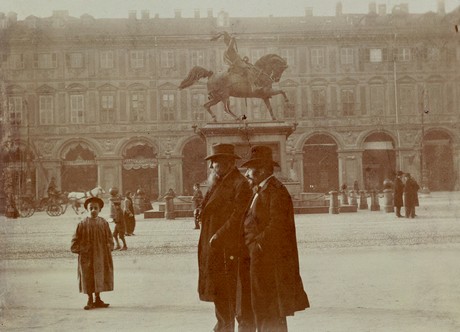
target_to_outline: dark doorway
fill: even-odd
[[[452,146],[452,141],[449,135],[440,131],[433,131],[424,136],[424,142],[423,165],[424,170],[423,175],[425,177],[424,182],[428,184],[428,188],[432,191],[450,191],[454,190],[455,182]]]
[[[206,156],[206,145],[204,141],[199,138],[195,138],[189,142],[184,146],[183,153],[183,163],[182,167],[183,177],[183,195],[193,195],[193,184],[203,182],[207,177],[207,163],[204,159]]]
[[[61,171],[62,187],[62,191],[67,192],[84,192],[94,188],[98,185],[97,168],[95,159],[96,155],[87,147],[83,147],[80,143],[78,145],[68,151],[63,161],[63,165]]]
[[[393,179],[395,175],[396,161],[396,156],[393,139],[385,133],[374,133],[368,136],[364,142],[363,161],[364,189],[367,190],[383,190],[383,183],[385,179]]]
[[[320,134],[312,137],[307,140],[303,148],[303,163],[304,185],[304,192],[320,192],[325,193],[330,191],[339,189],[338,164],[337,144],[329,135]]]
[[[143,190],[148,199],[152,200],[156,200],[159,194],[158,185],[158,165],[155,148],[145,142],[140,142],[129,145],[123,154],[122,185],[124,192],[129,191],[134,193],[139,189]]]

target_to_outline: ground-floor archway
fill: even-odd
[[[139,189],[143,191],[148,199],[152,200],[156,200],[159,195],[158,172],[158,162],[156,157],[157,153],[154,147],[148,143],[139,141],[130,144],[123,150],[122,175],[122,187],[124,192],[129,191],[133,193],[137,192]]]
[[[61,179],[62,191],[67,192],[84,192],[95,188],[98,184],[98,180],[96,160],[95,161],[96,155],[92,150],[92,149],[84,144],[76,144],[69,148],[65,154],[62,162],[61,175]]]
[[[332,190],[339,190],[339,185],[338,162],[337,145],[334,139],[328,135],[323,134],[319,134],[311,137],[306,141],[303,147],[303,164],[304,192],[328,192]]]
[[[452,138],[447,133],[440,131],[431,131],[424,136],[423,149],[423,180],[423,184],[427,184],[429,189],[432,191],[449,191],[454,190],[455,181],[453,156],[452,147]]]
[[[394,178],[396,169],[396,158],[395,145],[392,137],[387,134],[382,132],[370,134],[364,141],[364,148],[362,160],[363,166],[364,188],[366,190],[379,190],[383,189],[383,183],[385,179],[391,180]]]
[[[186,143],[183,149],[183,161],[182,165],[183,179],[183,195],[193,195],[193,183],[200,183],[206,180],[207,174],[207,164],[204,159],[206,156],[206,143],[202,139],[197,137]]]

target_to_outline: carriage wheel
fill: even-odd
[[[29,202],[25,201],[21,201],[18,205],[18,209],[20,216],[24,218],[29,217],[33,215],[35,211],[33,207]]]
[[[46,211],[49,216],[58,216],[62,214],[62,211],[60,205],[56,204],[51,204],[47,207]]]

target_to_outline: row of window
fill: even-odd
[[[388,58],[388,48],[368,48],[364,50],[365,54],[365,61],[372,63],[378,63],[394,59],[401,62],[411,61],[414,57],[414,50],[409,47],[403,47],[394,49],[393,58]],[[57,68],[57,53],[36,53],[33,57],[33,64],[34,68],[43,69],[50,69]],[[132,69],[141,69],[146,67],[146,52],[143,50],[131,50],[129,53],[129,64]],[[85,67],[85,52],[74,52],[66,54],[66,62],[68,67],[74,69],[80,69]],[[327,52],[326,48],[319,47],[310,49],[310,61],[313,66],[324,66],[326,63]],[[115,67],[115,51],[110,50],[99,52],[99,67],[102,69],[111,69]],[[4,55],[3,60],[7,62],[8,69],[21,69],[25,68],[25,59],[24,54],[12,54],[8,55]],[[175,51],[171,50],[162,50],[160,53],[160,68],[172,68],[176,67],[176,62]],[[353,65],[356,61],[356,55],[357,49],[344,47],[340,49],[340,63],[344,65]],[[190,50],[190,61],[191,67],[196,66],[205,66],[206,50]],[[441,58],[441,50],[436,47],[430,47],[423,50],[423,58],[428,61],[439,61]],[[292,67],[296,64],[295,49],[291,48],[280,49],[280,54],[288,63]],[[249,57],[251,62],[254,63],[262,56],[267,53],[265,48],[251,49]],[[460,46],[457,51],[457,59],[460,60]]]
[[[413,84],[399,84],[398,89],[398,111],[402,114],[413,114],[419,111],[420,105],[438,113],[443,113],[443,90],[441,84],[431,84],[426,92],[422,92],[422,97]],[[128,95],[128,106],[129,121],[137,123],[148,120],[147,113],[147,95],[145,91],[131,91]],[[99,97],[99,123],[115,123],[118,119],[117,95],[114,91],[101,93]],[[313,117],[325,117],[331,101],[331,93],[327,86],[317,86],[311,88],[310,101]],[[69,112],[68,121],[72,124],[80,124],[85,123],[88,110],[85,94],[73,93],[69,95]],[[178,102],[176,93],[164,91],[160,93],[159,115],[161,121],[173,121],[178,120]],[[53,94],[38,95],[38,113],[40,125],[49,125],[55,123],[56,98]],[[358,99],[356,87],[341,87],[338,94],[342,116],[352,116],[357,115],[357,105],[362,99]],[[372,114],[385,114],[385,109],[388,102],[387,89],[384,85],[374,84],[369,86],[369,104]],[[24,114],[30,108],[23,96],[8,96],[8,121],[13,124],[20,124]],[[207,100],[205,93],[192,93],[191,98],[190,110],[192,120],[205,120],[205,111],[203,105]],[[254,119],[264,119],[266,114],[265,105],[258,99],[248,99],[246,109],[252,113]],[[280,98],[274,97],[273,102],[279,114],[286,118],[294,118],[296,110],[292,105],[285,105]],[[297,99],[296,90],[290,89],[287,92],[290,101],[295,103]],[[231,108],[236,109],[236,99],[231,97]],[[453,96],[448,95],[447,104],[452,102]],[[458,91],[460,97],[460,85]]]

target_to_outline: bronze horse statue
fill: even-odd
[[[216,117],[210,108],[220,102],[224,103],[224,111],[233,116],[236,121],[240,119],[230,110],[229,103],[229,97],[250,98],[259,98],[263,100],[273,120],[276,120],[269,99],[275,95],[282,94],[286,103],[288,99],[284,90],[273,90],[272,84],[279,81],[284,70],[288,67],[286,61],[276,54],[268,54],[263,56],[252,65],[249,69],[254,79],[254,87],[249,82],[249,80],[242,75],[231,70],[215,74],[202,67],[196,66],[191,69],[187,77],[180,84],[179,89],[184,89],[192,85],[202,78],[207,78],[208,99],[210,100],[203,105],[216,123]]]

